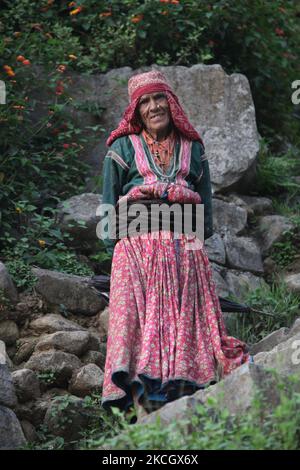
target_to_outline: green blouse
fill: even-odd
[[[102,203],[116,205],[119,197],[127,194],[132,187],[143,184],[143,177],[139,172],[137,168],[134,156],[135,151],[129,136],[124,136],[115,140],[110,147],[104,159],[103,166],[103,192]],[[204,205],[204,239],[208,238],[213,234],[212,213],[212,192],[210,178],[209,163],[205,156],[203,145],[198,141],[193,141],[191,148],[191,157],[189,174],[185,178],[190,189],[199,193],[201,200]],[[175,147],[175,157],[171,163],[165,175],[171,175],[170,182],[175,181],[177,171],[179,170],[180,158],[180,142],[178,141]],[[158,180],[162,180],[163,176],[161,176],[162,170],[156,166],[146,143],[141,133],[140,136],[150,167],[158,177]],[[104,243],[107,251],[111,256],[117,240],[104,239]]]

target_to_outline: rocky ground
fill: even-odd
[[[0,327],[0,448],[17,448],[38,439],[37,430],[42,425],[46,426],[51,434],[70,440],[78,438],[81,430],[88,426],[94,417],[93,409],[88,409],[84,404],[85,397],[100,393],[103,380],[109,312],[105,301],[89,282],[89,278],[33,268],[38,280],[32,293],[18,293],[4,265],[1,262],[1,278],[0,285],[10,301],[9,307],[2,305]],[[267,282],[268,276],[274,272],[274,264],[268,254],[273,244],[281,239],[286,228],[293,228],[289,220],[272,213],[271,201],[265,198],[245,197],[234,194],[221,198],[214,198],[215,234],[205,243],[214,272],[214,277],[218,294],[225,297],[231,292],[241,299],[245,292]],[[259,388],[264,387],[268,367],[273,366],[282,374],[300,373],[299,364],[291,360],[294,345],[300,340],[300,319],[297,319],[291,329],[283,328],[274,332],[252,347],[255,363],[243,365],[224,380],[206,390],[173,402],[148,416],[145,420],[152,420],[158,412],[167,421],[183,414],[186,407],[193,407],[198,401],[205,402],[208,397],[216,395],[221,388],[225,389],[224,404],[233,412],[244,412],[253,397],[254,385]],[[284,281],[292,291],[299,292],[300,261],[298,257],[284,274]],[[255,226],[248,220],[251,215],[256,217]],[[71,426],[60,425],[65,419]],[[269,387],[270,400],[275,399]],[[232,392],[238,389],[243,391],[237,395]],[[90,225],[88,230],[96,230]]]

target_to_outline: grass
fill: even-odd
[[[229,331],[230,335],[234,336],[246,342],[251,345],[259,341],[272,332],[282,327],[290,327],[296,318],[300,316],[300,294],[292,293],[286,286],[282,279],[274,282],[270,285],[266,284],[246,294],[243,302],[254,309],[262,312],[243,314],[231,314],[229,325]],[[232,298],[234,300],[239,300]]]

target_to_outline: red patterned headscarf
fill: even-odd
[[[172,90],[164,75],[160,71],[154,70],[149,72],[139,74],[130,78],[128,84],[128,91],[130,103],[124,112],[123,117],[117,128],[110,135],[106,143],[109,147],[114,140],[122,136],[133,134],[139,134],[142,130],[142,124],[138,116],[137,110],[139,101],[142,95],[162,91],[166,94],[172,119],[175,127],[185,137],[191,140],[197,140],[204,144],[200,136],[189,121],[181,106],[177,97]]]

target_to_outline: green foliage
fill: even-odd
[[[295,258],[298,252],[294,244],[294,235],[292,231],[287,231],[284,235],[282,242],[277,242],[272,246],[272,250],[271,257],[281,269],[289,265]]]
[[[294,450],[300,448],[300,436],[299,432],[300,418],[300,394],[294,391],[293,384],[299,381],[299,377],[291,377],[286,379],[284,384],[278,377],[277,388],[280,402],[271,410],[262,393],[256,392],[249,412],[234,416],[221,404],[220,397],[208,399],[206,404],[197,404],[193,410],[189,410],[183,419],[174,421],[167,425],[162,424],[158,415],[155,423],[130,426],[122,414],[116,410],[115,414],[121,418],[121,431],[117,429],[113,438],[107,439],[106,435],[98,439],[91,439],[87,448],[94,449],[101,447],[117,450],[212,450],[264,450],[271,449]]]
[[[43,372],[39,372],[38,375],[38,379],[42,382],[48,385],[50,385],[54,383],[57,377],[57,372],[54,370],[50,369],[48,370]]]
[[[294,176],[300,173],[300,154],[299,150],[296,146],[283,154],[272,154],[269,143],[265,140],[261,140],[260,152],[258,160],[257,175],[256,173],[255,188],[257,193],[265,195],[271,194],[274,196],[284,191],[288,192],[290,199],[300,194],[300,184],[293,180]]]
[[[259,341],[272,332],[282,327],[290,327],[294,321],[300,314],[300,295],[292,292],[287,288],[283,280],[278,279],[270,285],[267,284],[252,291],[245,295],[244,303],[258,311],[247,314],[241,313],[232,314],[232,320],[230,324],[230,334],[239,338],[249,344],[253,344]]]
[[[188,66],[197,63],[220,63],[228,73],[237,72],[244,73],[249,79],[255,102],[261,132],[276,136],[276,130],[291,129],[289,124],[295,125],[297,120],[291,100],[293,81],[298,78],[299,64],[299,5],[296,0],[264,2],[257,0],[215,0],[208,2],[201,0],[123,0],[80,0],[70,7],[68,2],[57,1],[47,4],[43,1],[19,0],[12,2],[5,0],[3,6],[0,26],[6,32],[0,44],[2,63],[16,67],[17,79],[25,67],[16,63],[15,58],[20,53],[34,64],[48,64],[53,69],[59,64],[65,64],[68,68],[87,73],[104,72],[115,67],[130,66],[135,68],[153,64],[166,65],[176,64]],[[297,135],[296,126],[293,135]]]

